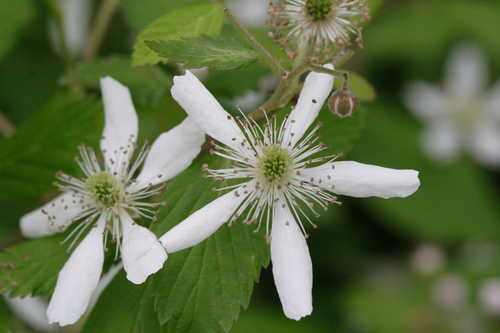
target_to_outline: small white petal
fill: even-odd
[[[437,88],[426,83],[420,82],[412,82],[405,91],[404,98],[406,106],[420,118],[425,121],[431,121],[438,117],[440,117],[451,111],[449,96],[447,96]]]
[[[290,114],[286,126],[286,130],[284,139],[285,145],[289,142],[291,142],[293,146],[301,138],[317,117],[325,101],[328,97],[333,88],[334,78],[332,75],[323,73],[311,72],[307,77],[305,81],[296,106]],[[333,65],[329,64],[323,66],[329,69],[334,69]]]
[[[155,185],[166,181],[174,177],[188,167],[199,153],[205,140],[205,135],[197,125],[188,117],[179,125],[159,136],[152,146],[151,150],[145,161],[144,166],[133,185],[134,188],[142,188],[149,185]]]
[[[238,188],[221,196],[195,212],[183,221],[178,224],[160,238],[161,242],[167,251],[167,253],[173,253],[196,245],[203,241],[217,231],[223,224],[227,222],[246,197],[240,193],[242,189]]]
[[[239,145],[243,142],[244,136],[234,120],[222,107],[213,96],[198,79],[190,71],[186,71],[185,75],[174,77],[174,84],[171,91],[173,97],[182,107],[203,131],[217,140],[233,148],[238,149]]]
[[[121,250],[121,255],[125,271],[127,272],[127,279],[136,284],[141,284],[152,274],[160,270],[167,259],[167,253],[155,235],[148,229],[135,223],[128,214],[123,210],[120,214],[120,218],[123,234]]]
[[[420,187],[419,174],[416,170],[399,170],[387,168],[350,161],[343,161],[330,163],[320,166],[303,170],[302,174],[306,177],[311,179],[313,183],[337,194],[355,197],[379,197],[383,198],[402,197],[406,197],[414,193]]]
[[[445,86],[450,94],[454,97],[469,100],[480,95],[487,81],[487,70],[485,61],[481,52],[477,47],[471,44],[463,44],[456,48],[451,57],[447,66],[446,81]]]
[[[101,141],[101,149],[105,157],[107,166],[114,171],[121,167],[121,162],[125,162],[127,165],[132,154],[138,133],[138,120],[129,89],[110,77],[101,78],[101,90],[103,99],[105,114],[105,124],[103,134]],[[113,160],[114,164],[109,161]]]
[[[10,307],[14,313],[32,328],[38,331],[47,332],[51,332],[56,330],[56,326],[48,324],[48,319],[46,314],[47,304],[42,298],[38,297],[32,297],[28,296],[23,298],[13,298],[5,296],[4,298],[6,302]]]
[[[271,235],[271,253],[273,276],[285,315],[291,319],[298,320],[312,313],[312,289],[313,279],[312,264],[307,243],[288,207],[283,208],[280,203],[275,207]]]
[[[84,209],[83,207],[85,203],[80,203],[80,198],[75,198],[73,193],[64,193],[38,209],[31,212],[23,216],[20,220],[21,233],[28,238],[36,238],[43,237],[64,231],[73,221]]]
[[[90,23],[91,4],[91,0],[58,0],[62,22],[62,27],[64,31],[64,35],[68,49],[72,56],[79,56],[83,51],[87,43],[89,23]],[[50,21],[50,36],[52,44],[58,53],[62,54],[60,32],[55,21]]]
[[[441,120],[431,124],[430,127],[426,128],[423,133],[421,139],[423,148],[427,155],[435,160],[450,161],[457,157],[461,144],[461,139],[457,128],[452,123],[445,120]]]
[[[58,323],[63,326],[75,323],[85,312],[88,306],[93,293],[98,284],[101,273],[104,260],[103,235],[106,220],[104,216],[101,216],[96,225],[83,240],[74,251],[59,273],[56,287],[49,304],[47,315],[49,319],[49,323]]]
[[[500,125],[493,122],[482,122],[472,134],[471,139],[471,144],[470,149],[472,154],[481,162],[487,165],[494,166],[500,166]]]

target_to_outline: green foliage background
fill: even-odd
[[[411,79],[440,83],[451,48],[461,41],[472,41],[482,48],[489,61],[491,79],[500,77],[499,1],[480,0],[370,1],[373,19],[365,28],[365,46],[342,68],[352,72],[351,87],[363,104],[351,119],[336,119],[325,106],[320,115],[320,138],[336,152],[345,152],[345,159],[400,169],[416,169],[421,172],[422,188],[409,199],[343,199],[344,207],[333,207],[321,217],[309,241],[315,271],[313,316],[296,323],[283,317],[270,272],[268,247],[261,235],[238,223],[231,228],[224,226],[213,237],[194,248],[171,255],[164,269],[139,287],[131,284],[120,273],[105,291],[93,311],[75,330],[85,332],[179,332],[183,333],[248,332],[465,332],[462,327],[472,327],[471,332],[500,332],[499,320],[485,314],[478,301],[478,290],[486,278],[500,277],[500,237],[499,172],[481,167],[465,155],[453,163],[441,164],[427,158],[418,146],[421,126],[401,103],[402,90]],[[69,254],[58,244],[60,236],[24,242],[18,230],[19,217],[56,195],[52,183],[56,171],[78,173],[73,159],[79,143],[96,146],[102,127],[102,105],[99,94],[99,77],[110,75],[130,88],[139,115],[141,141],[151,140],[186,117],[169,93],[173,76],[181,72],[178,62],[188,67],[211,67],[204,83],[229,110],[235,110],[234,99],[250,91],[262,91],[262,79],[272,73],[250,47],[224,19],[223,10],[205,0],[121,0],[97,58],[67,62],[52,48],[47,27],[51,15],[44,1],[20,0],[0,2],[0,112],[17,128],[14,137],[0,139],[0,292],[5,294],[50,296],[58,271]],[[151,228],[159,235],[217,196],[212,182],[202,177],[200,165],[221,163],[212,157],[200,156],[190,168],[171,181],[163,199],[170,203],[159,212],[159,222]],[[450,273],[459,276],[470,286],[466,306],[454,312],[438,306],[432,296],[437,281]],[[443,249],[448,263],[435,275],[423,277],[412,269],[409,259],[414,248],[423,243],[431,243]],[[0,332],[31,332],[0,299]],[[275,57],[283,57],[283,52],[272,43],[263,27],[250,29]],[[488,256],[481,251],[471,260],[466,250],[478,244],[489,244]],[[486,257],[490,260],[479,270],[474,268],[473,261]],[[95,1],[94,8],[98,9],[102,1]]]

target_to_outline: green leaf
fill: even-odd
[[[0,148],[0,181],[2,188],[0,195],[0,200],[36,199],[45,193],[55,189],[51,184],[54,179],[54,174],[59,170],[72,173],[78,169],[74,159],[78,152],[77,146],[82,143],[95,146],[98,140],[102,127],[102,117],[103,113],[99,102],[92,98],[81,98],[68,95],[60,95],[55,97],[36,114],[32,119],[19,129],[13,138],[4,142]]]
[[[128,282],[114,281],[108,291],[104,293],[86,325],[84,332],[149,332],[145,325],[155,325],[149,315],[156,309],[159,322],[163,325],[161,332],[190,333],[228,332],[242,309],[248,306],[253,289],[253,283],[259,276],[261,267],[267,265],[269,261],[268,246],[262,235],[253,233],[253,228],[243,225],[240,221],[231,226],[224,225],[216,233],[196,247],[170,255],[164,268],[145,284],[138,287]],[[167,204],[159,213],[159,222],[152,227],[159,236],[219,195],[211,189],[221,184],[214,184],[213,181],[202,177],[201,165],[208,162],[211,167],[217,167],[218,161],[209,156],[205,156],[198,159],[195,164],[172,181],[164,198]],[[109,318],[120,317],[128,313],[126,320],[110,322]],[[113,305],[121,295],[134,295],[130,297],[122,298],[119,305]]]
[[[20,35],[20,31],[29,23],[34,16],[35,12],[33,2],[29,0],[17,0],[15,1],[2,1],[0,4],[0,11],[2,18],[0,21],[0,58],[12,47]]]
[[[135,0],[121,0],[121,4],[128,22],[135,30],[140,30],[147,26],[148,24],[162,15],[176,9],[189,5],[204,3],[207,1],[203,0],[178,0],[174,1],[156,0],[143,0],[139,1]]]
[[[167,41],[146,41],[147,45],[161,57],[166,61],[172,61],[181,63],[187,68],[209,67],[216,70],[233,70],[257,61],[257,55],[255,51],[251,49],[241,45],[241,43],[233,39],[218,37],[203,36],[179,40]]]
[[[473,238],[498,239],[498,223],[500,216],[495,188],[491,181],[481,169],[466,159],[450,165],[442,164],[427,158],[420,150],[420,130],[418,124],[398,109],[384,105],[377,105],[370,109],[369,126],[353,153],[354,158],[360,162],[400,169],[415,169],[419,171],[422,184],[419,190],[409,198],[385,200],[376,198],[363,200],[371,209],[374,217],[387,224],[424,241],[433,241],[455,243]]]
[[[133,65],[138,65],[157,64],[163,60],[145,44],[145,41],[157,41],[178,40],[183,38],[196,37],[204,34],[213,36],[219,34],[222,28],[224,19],[224,12],[221,6],[208,4],[185,7],[175,10],[159,18],[151,24],[140,34],[134,47],[133,57]]]
[[[354,93],[361,102],[373,102],[376,98],[376,93],[375,89],[365,78],[358,74],[353,72],[349,72],[349,84],[348,88]],[[336,90],[342,88],[342,80],[337,79],[334,84]]]
[[[51,237],[34,240],[26,241],[10,248],[0,253],[0,293],[10,293],[11,296],[26,296],[30,294],[34,296],[38,295],[49,296],[55,286],[58,273],[68,258],[69,254],[64,247],[60,245],[61,237]]]
[[[63,78],[62,83],[70,83],[72,80],[83,87],[98,90],[100,87],[100,78],[106,76],[110,76],[119,81],[130,89],[132,93],[134,102],[147,106],[158,106],[165,98],[172,84],[171,78],[164,72],[160,68],[152,66],[142,67],[131,67],[131,58],[123,56],[117,56],[78,64],[73,72]]]

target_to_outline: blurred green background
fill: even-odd
[[[395,168],[417,169],[421,172],[422,188],[411,198],[386,200],[342,198],[344,207],[334,207],[320,218],[318,229],[312,230],[309,244],[314,266],[314,315],[297,322],[287,320],[282,314],[269,267],[264,271],[256,285],[249,310],[244,311],[232,331],[236,333],[306,332],[413,333],[473,332],[481,333],[500,332],[500,282],[500,243],[499,170],[483,167],[466,154],[447,164],[428,159],[418,143],[422,125],[404,105],[402,99],[404,89],[410,81],[419,80],[439,85],[443,80],[446,63],[454,47],[462,42],[474,42],[482,51],[488,64],[491,87],[500,77],[500,0],[385,0],[364,31],[365,45],[345,67],[364,76],[376,89],[377,100],[363,105],[365,129],[346,159]],[[181,111],[167,95],[168,65],[158,69],[129,69],[130,55],[137,33],[155,18],[174,8],[200,1],[190,0],[122,0],[105,39],[97,62],[82,64],[76,56],[76,70],[68,77],[65,63],[50,41],[49,31],[50,11],[46,1],[4,0],[0,7],[0,111],[16,128],[30,122],[38,110],[61,90],[70,89],[74,81],[90,90],[97,91],[97,77],[108,72],[131,87],[141,119],[141,135],[150,138],[179,122]],[[243,96],[250,90],[259,90],[259,81],[269,73],[260,64],[229,73],[209,73],[204,83],[228,106],[234,106],[234,98]],[[22,214],[37,206],[37,200],[11,200],[4,194],[1,198],[0,247],[4,248],[18,241],[17,221]],[[5,304],[0,303],[0,323],[16,332],[30,332],[29,328],[13,315]],[[256,15],[249,22],[256,22],[253,31],[264,37],[265,27],[259,27]],[[239,14],[245,16],[250,9],[246,4]],[[246,0],[254,6],[261,6],[257,0]],[[94,14],[100,3],[95,1],[92,6]],[[10,139],[1,138],[0,148]],[[78,328],[69,328],[63,332],[75,332]],[[338,121],[333,115],[327,121]]]

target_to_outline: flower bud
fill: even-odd
[[[343,88],[337,91],[330,96],[328,103],[330,111],[336,115],[341,118],[351,117],[358,106],[358,99],[351,90],[347,88],[347,79],[345,79]]]

